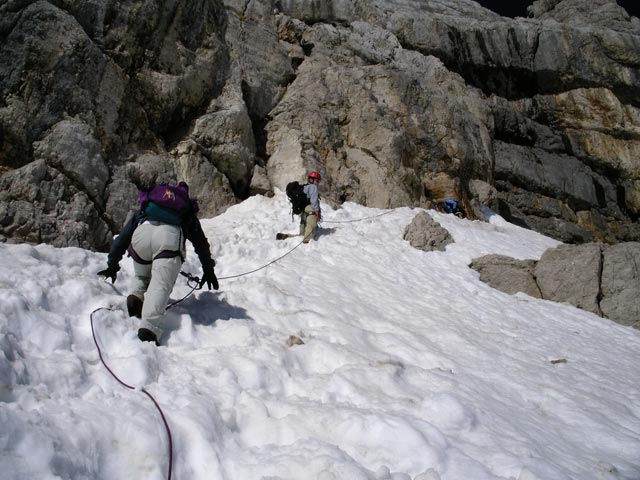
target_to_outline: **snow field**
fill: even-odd
[[[126,316],[124,302],[133,272],[130,259],[123,259],[116,284],[102,282],[95,273],[105,267],[105,255],[73,248],[57,249],[48,246],[0,245],[0,469],[9,479],[164,479],[168,464],[167,438],[159,414],[140,389],[146,388],[160,404],[171,427],[174,449],[173,479],[322,479],[429,480],[466,479],[567,480],[640,478],[640,333],[570,306],[534,299],[522,294],[508,296],[482,283],[467,265],[474,258],[494,252],[519,258],[536,258],[558,242],[492,217],[490,223],[474,222],[429,211],[456,239],[444,252],[421,252],[410,247],[401,234],[418,210],[404,208],[387,212],[346,203],[339,211],[323,205],[324,220],[318,241],[295,248],[301,238],[274,241],[277,231],[297,232],[297,221],[292,223],[283,193],[272,198],[254,197],[203,223],[212,248],[221,290],[200,290],[167,312],[168,331],[159,348],[137,341],[137,322]],[[109,367],[136,390],[128,390],[114,380],[101,363],[92,337],[89,314],[100,306],[114,308],[93,313],[98,342]],[[191,250],[182,270],[200,275],[197,257]],[[190,290],[180,276],[171,300],[183,298]],[[295,249],[269,267],[242,277],[225,279],[260,267]],[[304,343],[288,344],[291,335]]]

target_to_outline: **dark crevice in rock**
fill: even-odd
[[[301,64],[303,63],[304,59],[295,57],[294,56],[291,60],[292,69],[295,71],[297,71]]]
[[[622,104],[629,105],[640,108],[640,95],[637,88],[633,88],[627,85],[615,85],[611,88],[613,92]]]
[[[33,142],[28,143],[4,130],[3,126],[0,123],[0,166],[12,169],[19,168],[29,163],[33,160]]]
[[[498,213],[508,222],[526,229],[530,229],[529,225],[521,218],[516,216],[512,213],[512,209],[511,205],[504,200],[499,198],[498,203]]]
[[[543,299],[544,297],[539,283],[538,282],[537,276],[535,274],[535,265],[537,265],[538,261],[535,261],[532,268],[530,272],[540,297],[539,298]]]
[[[494,133],[494,140],[503,142],[509,144],[528,147],[535,147],[535,139],[531,136],[523,135],[518,132],[511,131],[506,129],[496,129]]]
[[[552,186],[546,187],[544,184],[534,185],[527,179],[508,174],[503,174],[498,172],[495,177],[496,187],[499,192],[511,192],[515,189],[520,189],[524,191],[554,199],[567,203],[574,211],[584,209],[590,207],[585,203],[571,197],[563,191],[560,196],[554,191]]]
[[[467,63],[445,62],[446,67],[461,75],[468,83],[484,92],[488,96],[494,94],[510,100],[530,98],[538,94],[557,94],[575,88],[583,87],[588,88],[597,86],[592,83],[575,79],[563,79],[557,72],[543,71],[535,72],[526,68],[508,67],[492,67]]]
[[[607,204],[606,200],[605,191],[602,185],[594,178],[592,179],[596,195],[597,203],[598,201],[598,206],[601,208],[606,208]]]
[[[598,310],[601,312],[600,315],[603,316],[602,312],[601,303],[602,299],[604,298],[604,294],[602,286],[602,279],[604,264],[604,249],[600,247],[600,255],[599,270],[597,275],[598,283],[598,291],[596,297],[596,302]]]
[[[171,117],[164,127],[157,130],[157,134],[162,138],[166,145],[170,145],[176,139],[179,132],[183,132],[193,121],[206,113],[208,106],[208,98],[215,98],[216,95],[212,93],[211,95],[203,95],[199,105],[190,109],[186,107],[178,108],[172,111]]]
[[[310,56],[312,52],[315,45],[312,43],[302,42],[300,45],[303,51],[303,52],[306,56]]]
[[[630,219],[631,222],[638,222],[640,219],[640,214],[635,214],[626,208],[626,189],[624,185],[619,185],[619,184],[615,186],[616,188],[616,200],[619,207],[623,215]]]
[[[0,19],[0,39],[2,39],[2,44],[15,28],[21,20],[24,13],[20,4],[16,5],[16,10],[9,10],[11,6],[11,3],[5,4],[3,14],[3,18]]]
[[[524,67],[479,65],[466,60],[473,56],[466,41],[457,30],[448,30],[450,43],[456,47],[450,50],[420,48],[406,42],[400,31],[395,34],[404,49],[417,51],[424,55],[431,55],[440,59],[448,69],[462,76],[467,83],[481,90],[487,95],[496,95],[511,100],[530,98],[538,94],[556,94],[579,88],[593,88],[602,87],[601,83],[596,82],[560,71],[534,70],[533,65]],[[617,82],[608,86],[623,104],[640,107],[640,97],[637,87]],[[491,53],[486,46],[484,36],[477,32],[474,39],[478,48],[487,59],[491,58]],[[517,52],[520,48],[514,33],[508,36]],[[535,36],[533,52],[537,51],[539,44],[539,35]]]
[[[251,94],[250,87],[247,82],[243,80],[241,83],[241,89],[245,105],[247,105],[249,117],[251,121],[253,135],[255,143],[255,155],[259,158],[266,162],[268,156],[266,151],[267,135],[265,128],[269,120],[253,111],[249,107]],[[248,191],[244,193],[248,195]]]
[[[189,136],[191,132],[191,122],[186,122],[177,125],[173,130],[166,130],[162,136],[165,146],[166,150],[169,151],[176,147],[178,143],[179,143]],[[196,118],[201,115],[196,114],[195,117]]]

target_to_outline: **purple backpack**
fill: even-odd
[[[190,199],[189,194],[188,186],[185,182],[181,182],[177,185],[159,184],[148,190],[144,191],[139,191],[139,202],[149,219],[172,224],[180,224],[185,215],[190,212],[197,213],[198,207],[195,201]]]

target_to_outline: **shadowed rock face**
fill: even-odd
[[[512,221],[570,243],[640,240],[640,20],[628,16],[613,0],[539,0],[530,7],[530,19],[505,19],[467,0],[330,0],[302,2],[290,0],[122,0],[10,0],[0,5],[0,239],[106,249],[136,201],[136,187],[158,180],[186,180],[201,203],[202,216],[211,216],[253,193],[268,193],[314,168],[323,174],[322,197],[335,205],[348,200],[376,207],[427,206],[448,197],[458,198],[470,218],[483,218],[483,204]]]

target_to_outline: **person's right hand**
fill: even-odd
[[[217,291],[219,288],[219,284],[215,274],[212,266],[203,268],[203,274],[202,278],[200,282],[200,288],[206,283],[210,291],[212,288]]]
[[[98,272],[97,275],[105,277],[105,281],[106,280],[110,278],[112,282],[112,284],[115,283],[117,276],[117,272],[118,272],[120,268],[116,265],[117,266],[108,266],[107,269]]]

